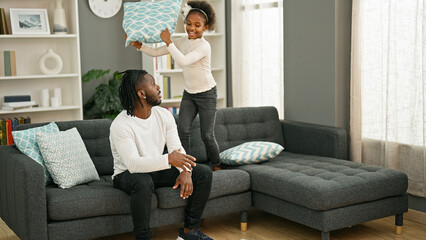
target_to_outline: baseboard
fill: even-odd
[[[410,209],[408,209],[408,212],[404,214],[404,219],[405,219],[417,222],[422,224],[426,224],[426,213]]]

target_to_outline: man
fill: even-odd
[[[136,239],[152,239],[152,231],[149,224],[150,222],[151,202],[154,189],[162,187],[172,187],[176,190],[180,185],[180,196],[184,199],[188,198],[188,204],[185,209],[184,228],[179,229],[179,240],[183,239],[187,240],[200,239],[210,240],[210,238],[200,231],[200,219],[211,191],[212,173],[210,168],[201,164],[197,165],[194,157],[187,155],[181,145],[174,119],[171,113],[165,109],[157,106],[161,103],[162,98],[160,89],[151,75],[143,70],[129,70],[124,73],[122,82],[119,91],[120,100],[124,110],[116,118],[113,122],[110,129],[110,139],[114,163],[114,171],[113,178],[114,186],[124,191],[131,196],[131,213],[134,226],[134,232]],[[165,146],[167,146],[169,154],[162,154]]]

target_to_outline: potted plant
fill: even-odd
[[[82,76],[82,82],[85,83],[90,81],[94,79],[104,78],[105,82],[97,86],[93,95],[83,106],[84,117],[85,119],[98,118],[108,118],[113,119],[121,112],[122,108],[119,97],[119,92],[118,92],[122,79],[122,75],[118,71],[114,72],[112,76],[110,76],[110,70],[92,69]],[[105,80],[108,76],[109,80]]]

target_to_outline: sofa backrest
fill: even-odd
[[[278,143],[284,146],[284,140],[281,126],[277,111],[275,107],[247,107],[243,108],[224,108],[218,109],[215,126],[215,135],[221,152],[227,149],[249,141],[266,141]],[[199,118],[198,115],[192,126],[190,138],[191,146],[188,152],[190,154],[197,158],[197,162],[203,162],[207,161],[207,158],[204,144],[201,138]]]
[[[90,156],[93,161],[97,171],[99,175],[113,175],[113,159],[111,151],[109,138],[110,130],[110,126],[113,120],[107,119],[94,119],[92,120],[79,120],[73,121],[55,122],[61,131],[64,131],[76,127],[82,138],[85,144],[87,150]],[[48,123],[36,123],[34,124],[26,124],[17,126],[17,130],[22,130],[30,128],[42,126]]]

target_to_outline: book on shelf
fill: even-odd
[[[7,145],[7,136],[6,127],[6,123],[5,119],[1,118],[0,121],[0,145]]]
[[[13,129],[12,126],[12,121],[10,118],[6,120],[6,131],[7,135],[6,139],[7,145],[11,145],[13,144],[12,129]]]
[[[173,69],[172,64],[172,58],[170,54],[167,54],[166,57],[167,61],[166,59],[167,63],[167,65],[166,69],[171,70],[169,69]]]
[[[25,122],[25,118],[23,118],[22,116],[18,118],[18,126],[20,124],[24,124]]]
[[[28,116],[24,118],[22,117],[20,117],[24,119],[23,120],[24,122],[22,124],[30,124],[31,122],[31,118]],[[21,124],[21,122],[20,118],[19,120],[19,124]]]
[[[12,131],[14,131],[15,130],[17,125],[19,125],[19,121],[17,117],[16,117],[12,119]]]
[[[15,51],[0,51],[0,76],[15,76],[17,75],[16,60],[16,55]]]
[[[4,96],[4,102],[20,102],[31,101],[31,96],[29,95],[7,95],[9,96]]]
[[[163,99],[169,99],[171,98],[171,94],[170,77],[168,76],[163,76],[163,91],[162,89],[163,95]]]
[[[16,107],[4,106],[1,107],[1,110],[6,111],[12,111],[26,109],[34,107],[38,107],[38,106],[36,103],[35,105],[27,106]]]
[[[0,8],[0,34],[9,34],[8,24],[7,23],[7,19],[5,14],[5,10],[4,8]]]
[[[3,106],[14,107],[27,107],[36,105],[36,102],[34,101],[22,101],[18,102],[3,102]]]

